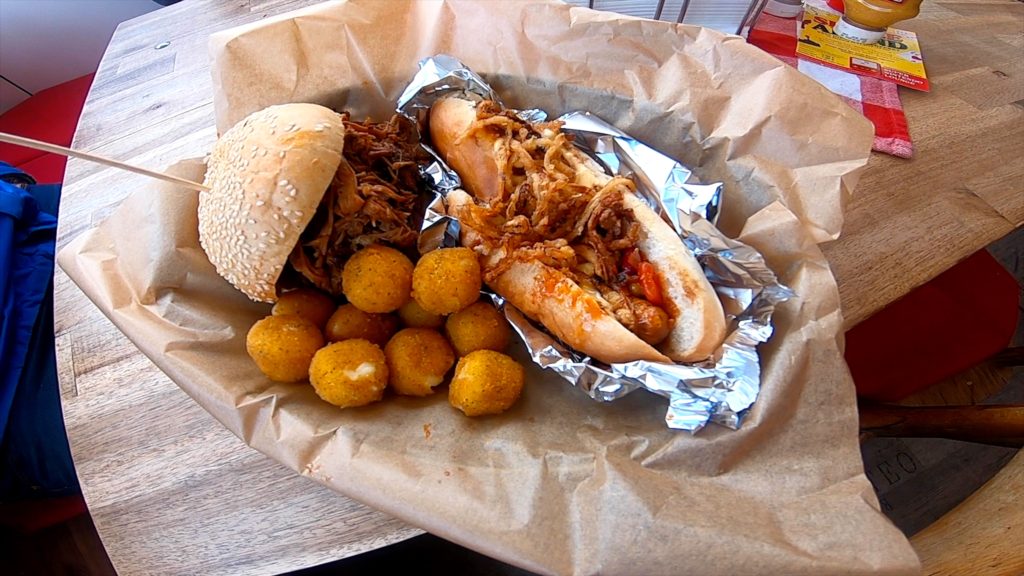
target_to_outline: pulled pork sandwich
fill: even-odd
[[[698,262],[669,226],[636,195],[633,180],[611,175],[572,143],[558,122],[531,124],[492,102],[449,98],[438,101],[430,111],[429,128],[434,147],[460,176],[466,192],[455,190],[447,198],[449,212],[462,222],[462,242],[480,254],[484,282],[571,347],[604,362],[653,361],[698,361],[708,358],[724,340],[725,322],[722,306]]]
[[[407,252],[415,248],[417,207],[422,189],[418,165],[427,156],[419,144],[415,126],[399,115],[384,123],[357,122],[320,105],[299,103],[272,106],[252,114],[224,134],[215,145],[207,164],[205,184],[211,189],[199,196],[199,233],[201,245],[220,275],[255,301],[275,302],[280,284],[312,285],[334,296],[341,296],[341,270],[351,254],[373,243],[385,244]]]

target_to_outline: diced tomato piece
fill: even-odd
[[[644,292],[645,298],[652,304],[658,306],[662,306],[664,302],[660,285],[654,268],[651,263],[645,261],[640,264],[638,271],[639,273],[639,279]]]

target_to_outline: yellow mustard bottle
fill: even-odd
[[[834,33],[839,36],[855,42],[867,44],[876,43],[884,37],[887,28],[898,22],[910,19],[918,15],[922,0],[843,0],[845,9],[844,14],[834,28]]]

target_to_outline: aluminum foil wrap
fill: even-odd
[[[738,430],[744,415],[757,398],[760,385],[760,365],[756,347],[772,335],[771,315],[776,305],[794,294],[779,283],[759,252],[725,236],[714,225],[722,203],[722,183],[700,184],[688,168],[632,138],[585,110],[562,115],[563,129],[575,136],[575,142],[615,174],[633,177],[640,194],[673,225],[685,244],[694,252],[723,303],[728,323],[726,339],[710,360],[695,364],[674,364],[639,361],[606,365],[564,345],[496,294],[487,292],[521,337],[536,365],[553,371],[598,401],[612,401],[641,388],[669,399],[665,422],[670,428],[697,432],[710,421]],[[501,102],[486,81],[452,56],[439,55],[421,60],[420,69],[399,100],[396,110],[423,126],[430,107],[436,100],[450,95]],[[436,194],[424,218],[419,245],[420,253],[440,247],[459,245],[458,221],[445,214],[443,196],[461,185],[458,176],[425,144],[436,160],[422,171]],[[521,118],[534,122],[547,119],[543,110],[516,111]]]

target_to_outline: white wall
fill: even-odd
[[[151,0],[0,0],[0,75],[33,93],[85,74],[95,71],[114,29],[121,22],[162,7]],[[0,78],[0,114],[28,96]]]

